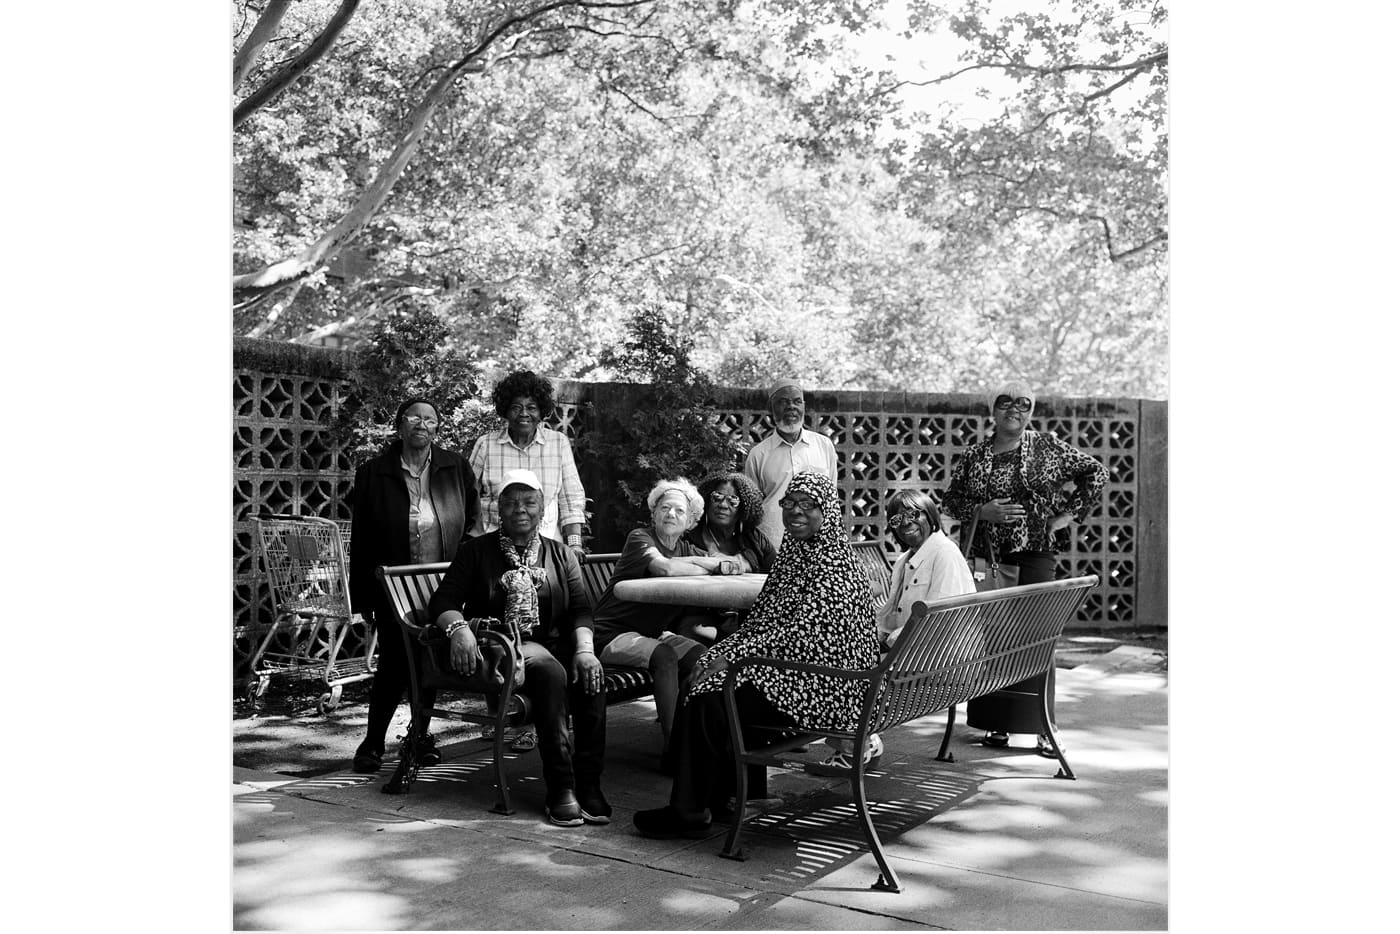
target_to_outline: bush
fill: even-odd
[[[467,455],[478,436],[502,424],[489,403],[479,397],[480,373],[475,361],[452,345],[450,328],[429,308],[417,304],[378,319],[349,376],[347,403],[340,412],[333,432],[355,465],[379,453],[395,434],[391,420],[403,399],[420,395],[436,401],[441,420],[435,441],[441,447]]]
[[[696,482],[709,473],[734,468],[740,454],[738,443],[719,427],[712,381],[689,363],[693,343],[675,333],[660,308],[648,306],[635,313],[627,325],[627,338],[619,349],[607,351],[602,361],[627,381],[648,384],[632,411],[609,418],[600,418],[576,444],[579,453],[610,469],[619,501],[610,523],[624,537],[645,515],[645,498],[654,483],[663,478],[684,476]]]

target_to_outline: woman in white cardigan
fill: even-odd
[[[882,650],[890,648],[909,619],[915,604],[975,592],[975,585],[965,559],[958,546],[943,532],[941,515],[931,495],[917,490],[902,490],[894,493],[886,503],[887,529],[905,549],[895,562],[892,572],[890,595],[876,613],[877,631]],[[851,745],[848,741],[830,740],[834,753],[820,764],[826,767],[847,768],[851,766]],[[868,764],[883,753],[883,744],[878,734],[871,734],[864,759]]]

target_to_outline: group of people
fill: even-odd
[[[728,726],[718,694],[730,663],[751,656],[793,659],[852,669],[870,668],[893,645],[917,604],[975,591],[964,551],[945,534],[945,513],[976,532],[970,548],[1024,583],[1053,579],[1062,529],[1085,516],[1099,498],[1107,473],[1098,461],[1050,435],[1028,428],[1036,398],[1028,385],[1011,381],[988,396],[994,433],[965,452],[939,505],[929,491],[897,490],[884,506],[887,530],[903,550],[893,566],[889,597],[875,602],[844,525],[834,444],[807,426],[804,390],[795,380],[780,380],[768,393],[774,431],[748,451],[741,471],[708,476],[696,486],[684,478],[663,479],[647,495],[648,522],[628,535],[606,590],[590,613],[582,582],[584,494],[568,439],[543,425],[555,404],[551,383],[526,370],[508,375],[494,388],[493,402],[506,427],[479,439],[466,460],[432,443],[440,417],[430,400],[408,399],[395,414],[395,440],[355,473],[350,597],[379,633],[380,661],[371,692],[368,730],[353,759],[356,772],[376,772],[382,765],[386,732],[407,686],[407,659],[392,611],[373,576],[375,566],[452,561],[427,613],[450,639],[452,667],[467,676],[483,663],[470,619],[516,618],[525,634],[523,693],[531,699],[534,725],[512,748],[538,748],[545,779],[547,818],[563,826],[609,823],[612,811],[601,788],[607,722],[603,664],[649,669],[661,731],[661,763],[674,780],[669,803],[633,817],[638,832],[655,837],[699,835],[725,813],[732,786]],[[850,684],[815,675],[756,667],[742,671],[735,694],[744,725],[851,729],[858,715],[860,696]],[[644,577],[751,573],[768,575],[754,604],[742,615],[627,601],[615,595],[616,582]],[[1025,729],[1031,680],[968,706],[968,724],[987,731],[983,741],[998,746]],[[848,768],[858,752],[835,741],[823,767]],[[424,723],[417,758],[428,766],[442,759]],[[875,735],[860,753],[868,762],[882,753]]]

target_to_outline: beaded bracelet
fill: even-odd
[[[446,636],[450,639],[457,630],[464,627],[469,627],[470,623],[464,619],[458,619],[448,624],[446,628]]]

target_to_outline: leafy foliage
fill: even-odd
[[[626,337],[618,349],[604,353],[607,363],[629,380],[643,384],[631,410],[598,419],[594,428],[577,442],[578,452],[598,464],[608,465],[623,509],[613,516],[614,529],[623,536],[646,516],[645,498],[657,480],[684,476],[696,482],[710,473],[734,468],[740,452],[737,444],[718,425],[711,381],[690,363],[691,342],[679,335],[660,307],[649,305],[637,311],[628,322]]]
[[[998,116],[970,124],[954,111],[918,114],[897,96],[901,80],[853,55],[851,42],[894,14],[883,0],[800,3],[795,0],[670,0],[597,15],[577,10],[538,24],[445,99],[391,195],[348,249],[271,300],[234,311],[239,333],[301,341],[333,334],[355,347],[406,300],[431,307],[449,331],[444,341],[485,366],[588,379],[617,377],[618,359],[605,353],[627,337],[634,309],[654,306],[689,343],[691,367],[724,384],[753,385],[779,369],[818,387],[970,392],[1017,371],[1047,392],[1165,396],[1165,13],[1153,0],[1070,0],[997,15],[981,0],[955,8],[909,0],[896,33],[956,36],[966,53],[930,86],[952,90],[983,75],[999,74],[1011,89]],[[384,164],[424,88],[486,23],[530,4],[473,0],[381,0],[361,6],[330,53],[235,132],[235,269],[274,264],[335,223]],[[249,85],[297,53],[338,8],[338,0],[294,3]]]
[[[479,436],[502,425],[493,408],[480,395],[480,374],[475,362],[447,342],[448,326],[429,308],[417,303],[401,309],[377,321],[351,372],[346,403],[340,411],[334,433],[355,464],[376,455],[396,434],[392,419],[403,399],[419,396],[435,401],[441,420],[435,441],[442,447],[466,454]]]

